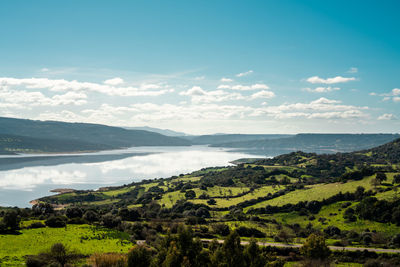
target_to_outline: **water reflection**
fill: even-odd
[[[21,168],[4,171],[0,171],[0,205],[10,205],[27,206],[29,200],[48,194],[48,190],[57,187],[66,187],[80,189],[94,189],[106,185],[117,185],[147,179],[177,175],[194,171],[205,167],[229,165],[230,161],[240,158],[257,156],[243,153],[233,152],[216,148],[211,148],[200,146],[193,147],[170,147],[132,148],[121,151],[105,152],[87,155],[51,155],[52,159],[42,159],[38,161],[24,161],[24,157],[20,157],[23,162],[17,162]],[[32,162],[45,165],[53,159],[58,159],[49,166],[32,166]],[[90,157],[107,155],[107,157],[94,160]],[[118,157],[108,157],[112,155]],[[61,160],[59,165],[57,160]]]

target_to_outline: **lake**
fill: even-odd
[[[237,152],[225,149],[202,146],[192,146],[190,147],[135,147],[126,149],[77,154],[45,154],[5,156],[0,156],[0,206],[9,206],[30,207],[29,201],[50,194],[49,190],[57,188],[90,189],[96,189],[100,187],[126,184],[152,178],[165,178],[175,175],[184,174],[207,167],[232,165],[228,162],[241,158],[265,157],[264,156]]]

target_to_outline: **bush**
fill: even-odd
[[[64,217],[60,216],[52,216],[46,220],[45,223],[46,226],[51,227],[58,228],[67,226],[66,225],[66,219]]]
[[[197,196],[196,195],[195,191],[191,190],[187,190],[189,191],[186,191],[185,196],[186,199],[193,199]]]
[[[114,216],[113,214],[109,213],[102,216],[101,220],[103,225],[106,227],[110,228],[117,227],[121,222],[121,218],[118,216]]]
[[[95,211],[89,210],[88,211],[87,210],[83,216],[83,218],[89,222],[93,222],[98,221],[99,217],[97,213]]]
[[[83,218],[77,217],[75,217],[69,220],[68,221],[69,224],[83,224],[87,223]]]
[[[42,253],[38,255],[30,256],[26,257],[26,265],[29,267],[38,267],[47,266],[45,267],[54,266],[70,266],[69,264],[74,262],[82,258],[83,256],[74,251],[70,250],[60,243],[54,243],[48,252]]]
[[[207,204],[212,205],[216,205],[216,200],[214,199],[209,199],[207,202]]]
[[[66,216],[71,219],[74,218],[81,218],[83,214],[83,212],[81,208],[77,207],[70,207],[68,208],[67,208],[66,212]]]
[[[137,245],[130,250],[128,254],[128,267],[145,267],[150,266],[150,265],[152,258],[152,253],[151,249],[143,245]]]
[[[47,264],[46,260],[45,260],[38,256],[28,256],[26,259],[25,263],[27,267],[39,267],[46,266]]]
[[[19,224],[21,220],[20,216],[18,215],[17,211],[13,210],[10,210],[6,211],[3,217],[3,221],[5,229],[10,228],[11,230],[15,230],[19,228]]]
[[[324,233],[325,233],[329,236],[333,236],[340,235],[341,231],[338,227],[334,226],[328,226],[325,230],[324,228]]]
[[[303,246],[300,248],[301,252],[306,258],[311,259],[317,259],[322,260],[328,258],[331,252],[327,246],[326,246],[324,237],[315,234],[311,234],[307,239]]]
[[[250,228],[242,226],[238,228],[237,227],[236,232],[242,237],[246,237],[263,238],[267,236],[262,232],[255,228]]]
[[[122,267],[126,266],[126,256],[116,253],[104,253],[102,254],[93,254],[89,259],[90,264],[95,267]]]
[[[30,224],[27,228],[29,229],[42,228],[46,227],[46,225],[45,225],[41,222],[34,222]]]
[[[225,224],[221,223],[217,223],[219,224],[213,224],[212,227],[214,233],[222,236],[226,236],[229,235],[230,231],[229,226]]]

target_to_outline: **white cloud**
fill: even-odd
[[[395,96],[400,95],[400,89],[396,88],[395,87],[392,91],[392,94]]]
[[[348,73],[358,73],[358,68],[354,67],[351,67],[347,72]]]
[[[386,113],[378,117],[378,120],[393,120],[397,119],[395,115],[394,114],[390,114]]]
[[[71,91],[64,94],[58,94],[50,97],[45,95],[41,92],[36,91],[32,92],[23,90],[12,90],[5,86],[1,86],[0,89],[0,99],[2,103],[3,107],[9,107],[21,109],[28,109],[32,107],[39,106],[48,106],[71,105],[77,105],[77,106],[86,104],[87,95],[82,92],[77,92]]]
[[[186,91],[181,92],[178,94],[185,96],[198,96],[205,95],[208,93],[202,89],[202,88],[198,86],[195,86],[190,89]]]
[[[284,104],[276,106],[272,106],[264,105],[260,107],[254,107],[239,105],[227,105],[213,104],[199,101],[185,106],[166,104],[159,105],[151,103],[136,104],[126,107],[123,111],[119,107],[103,106],[98,109],[89,110],[84,113],[90,117],[97,116],[102,116],[102,113],[121,116],[120,112],[131,114],[132,121],[149,122],[156,122],[168,120],[192,120],[196,119],[203,120],[222,120],[229,119],[260,118],[271,117],[277,119],[289,119],[293,118],[316,119],[356,119],[365,118],[369,115],[363,112],[369,108],[349,105],[343,105],[340,101],[322,98],[307,103],[302,103]],[[117,112],[112,110],[117,108]]]
[[[310,88],[304,88],[304,90],[309,92],[316,93],[324,93],[340,90],[340,88],[338,87],[318,87],[314,89]]]
[[[270,91],[261,90],[263,91],[260,91],[251,95],[251,99],[268,98],[266,99],[274,97],[276,95],[272,92]]]
[[[205,78],[205,76],[197,76],[199,77],[195,77],[194,80],[199,81],[200,80],[204,80]]]
[[[224,89],[239,90],[243,91],[256,90],[262,89],[266,90],[270,87],[265,84],[261,84],[257,83],[259,84],[247,85],[225,85],[227,84],[220,85],[219,84],[218,89]]]
[[[376,96],[378,94],[374,92],[372,92],[368,94],[371,96]]]
[[[229,89],[232,87],[229,85],[220,85],[216,88],[219,89]]]
[[[241,94],[235,93],[229,93],[225,91],[222,90],[208,91],[203,90],[200,86],[195,86],[190,89],[186,91],[180,92],[179,94],[183,96],[189,96],[191,97],[191,101],[195,103],[199,103],[204,102],[202,103],[220,102],[230,100],[237,100],[244,99],[244,98]]]
[[[249,75],[253,73],[253,70],[250,70],[248,71],[236,74],[237,77],[243,77]]]
[[[124,80],[122,78],[116,77],[115,78],[109,79],[104,81],[103,83],[105,84],[114,86],[119,85],[124,83]]]
[[[159,96],[173,91],[173,89],[166,89],[167,87],[160,89],[161,85],[149,84],[141,85],[139,88],[130,86],[125,86],[125,87],[106,84],[102,84],[87,82],[69,81],[62,79],[34,78],[29,78],[21,79],[4,77],[0,79],[0,86],[8,86],[12,87],[17,86],[21,86],[30,89],[47,89],[54,92],[67,91],[88,91],[106,94],[112,96]],[[112,83],[116,84],[121,82],[120,78],[113,78],[111,82]],[[110,80],[104,81],[110,83]],[[148,90],[150,89],[157,89],[155,90]]]
[[[343,83],[356,80],[356,78],[352,77],[348,77],[348,78],[340,76],[338,76],[331,78],[324,79],[317,76],[314,76],[307,79],[307,82],[314,84],[319,84],[317,83],[324,84],[328,84]]]
[[[301,119],[303,124],[306,120],[332,120],[342,123],[347,122],[352,124],[356,120],[365,119],[370,116],[367,112],[370,108],[360,106],[346,105],[337,100],[322,97],[310,102],[304,102],[286,103],[279,105],[270,105],[265,102],[259,106],[246,105],[247,101],[241,101],[240,104],[226,104],[221,101],[234,99],[238,98],[242,100],[265,99],[272,97],[271,92],[267,91],[261,93],[257,92],[254,96],[244,96],[236,93],[232,94],[221,90],[207,92],[207,90],[205,95],[190,95],[191,101],[187,103],[171,104],[139,103],[123,106],[116,106],[108,104],[87,108],[81,111],[76,111],[64,110],[61,112],[55,112],[51,111],[42,113],[38,116],[30,117],[34,119],[90,122],[124,126],[131,124],[154,125],[166,124],[171,125],[191,125],[195,121],[202,122],[205,126],[209,122],[218,122],[228,125],[253,121],[267,120],[282,123],[286,120]]]
[[[380,94],[378,95],[383,97],[382,101],[387,101],[391,99],[395,102],[400,102],[400,90],[399,88],[395,88],[390,91],[392,92]],[[371,96],[377,96],[378,94],[374,93],[370,93]]]
[[[160,84],[144,83],[142,84],[141,84],[139,88],[141,89],[139,90],[146,90],[157,89],[161,89],[162,87],[162,85]]]
[[[39,71],[44,72],[48,72],[50,70],[47,68],[43,68]]]
[[[223,79],[222,77],[220,81],[223,82],[233,82],[233,79],[223,77]]]
[[[76,170],[77,171],[66,171],[58,170],[47,168],[25,168],[23,169],[6,172],[0,181],[0,187],[7,189],[16,189],[21,190],[30,191],[37,186],[41,184],[52,184],[50,183],[60,184],[83,183],[86,179],[87,174],[84,172]]]
[[[349,105],[343,105],[340,101],[328,99],[323,97],[308,103],[304,103],[284,104],[277,106],[268,106],[255,109],[250,116],[271,116],[277,119],[303,118],[308,119],[346,119],[363,118],[368,116],[363,111],[368,109],[368,107],[360,107]]]

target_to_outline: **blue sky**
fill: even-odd
[[[222,132],[235,133],[363,132],[399,132],[400,120],[400,22],[398,18],[399,1],[150,1],[40,1],[9,1],[0,3],[0,116],[100,123],[123,126],[148,126],[171,129],[197,134]]]

